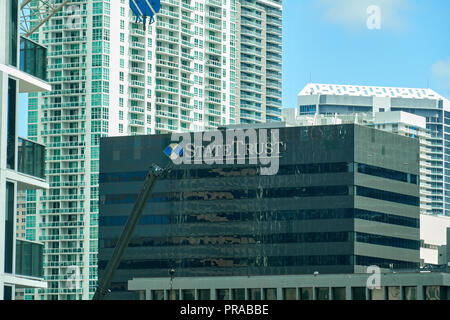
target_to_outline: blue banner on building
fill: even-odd
[[[130,0],[130,7],[133,12],[137,15],[137,21],[142,21],[145,25],[147,21],[147,17],[148,18],[150,19],[150,23],[154,22],[154,16],[159,12],[160,8],[160,0]]]

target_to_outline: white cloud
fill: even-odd
[[[367,13],[367,9],[371,6],[377,6],[380,8],[381,20],[381,29],[384,29],[392,31],[404,31],[408,26],[408,22],[406,16],[408,11],[412,5],[411,0],[320,0],[319,3],[324,11],[325,18],[330,22],[341,24],[351,29],[364,29],[368,27],[366,23],[371,14]]]
[[[445,60],[441,60],[432,65],[432,72],[436,79],[440,81],[442,81],[444,86],[450,88],[450,57]]]

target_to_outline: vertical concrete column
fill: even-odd
[[[275,290],[277,290],[277,300],[283,300],[283,296],[281,295],[283,295],[282,288],[279,287]],[[297,293],[297,300],[298,298],[298,292]],[[297,289],[295,290],[299,291]]]

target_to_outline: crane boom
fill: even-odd
[[[108,263],[104,273],[101,279],[94,295],[93,300],[103,300],[105,296],[109,293],[109,287],[111,282],[123,256],[126,248],[127,248],[134,230],[140,218],[154,186],[158,178],[168,173],[171,169],[171,165],[163,169],[154,163],[150,168],[141,191],[131,213],[121,234],[112,256]]]

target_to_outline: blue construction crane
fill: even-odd
[[[148,17],[151,25],[155,20],[154,18],[160,9],[160,0],[130,0],[130,6],[131,10],[135,13],[137,17],[136,22],[142,21],[144,26],[144,31],[147,21]]]

